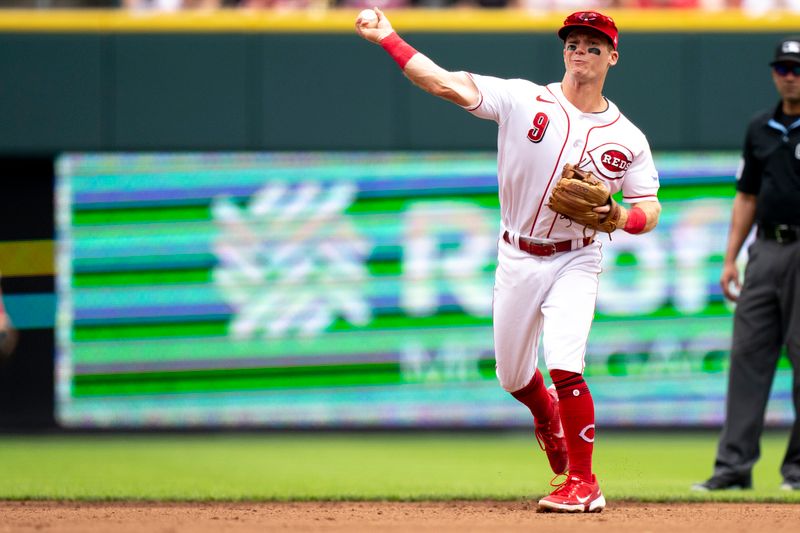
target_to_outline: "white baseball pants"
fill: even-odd
[[[542,257],[531,255],[506,242],[501,237],[498,247],[498,264],[495,277],[493,308],[493,320],[496,366],[496,372],[501,385],[507,391],[512,392],[523,388],[531,379],[537,366],[539,339],[542,338],[543,353],[548,370],[558,369],[578,373],[583,373],[586,346],[594,314],[600,273],[601,246],[599,241],[577,250]]]

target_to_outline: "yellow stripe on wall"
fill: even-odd
[[[18,241],[0,242],[0,276],[37,276],[54,275],[54,244],[52,240],[36,240],[34,241]]]
[[[287,11],[225,9],[216,11],[201,11],[170,13],[142,13],[120,10],[0,10],[0,32],[94,32],[105,33],[128,32],[208,32],[341,33],[352,32],[357,11],[346,9]],[[652,32],[789,32],[800,30],[800,14],[786,11],[775,11],[755,17],[732,9],[719,11],[685,10],[609,10],[605,12],[614,17],[621,31]],[[386,12],[395,28],[401,31],[450,32],[496,32],[555,31],[568,13],[515,10],[497,10],[463,9],[443,10],[409,9]]]

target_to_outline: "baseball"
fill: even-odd
[[[370,9],[364,9],[359,13],[358,18],[363,22],[370,22],[377,21],[377,15],[374,10]]]

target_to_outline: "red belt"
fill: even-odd
[[[586,246],[593,242],[593,238],[586,237],[582,239],[582,245],[573,247],[573,241],[569,240],[553,243],[540,243],[525,241],[519,238],[519,249],[532,255],[541,256],[550,256],[556,253],[569,251],[581,248]],[[510,244],[514,244],[511,239],[508,230],[503,233],[503,239]]]

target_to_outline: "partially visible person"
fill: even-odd
[[[781,99],[777,106],[756,116],[749,124],[744,144],[743,161],[738,173],[729,235],[720,283],[726,298],[736,302],[725,420],[719,443],[712,478],[693,486],[694,490],[708,491],[752,488],[752,468],[759,458],[765,411],[781,351],[784,346],[793,367],[793,403],[796,417],[781,468],[784,490],[800,490],[800,422],[796,419],[800,409],[800,59],[800,37],[791,37],[780,41],[772,63],[772,78]],[[742,285],[735,260],[754,224],[758,227],[755,240],[748,250],[749,257]]]
[[[0,287],[0,360],[11,355],[16,347],[17,333],[4,306],[2,293],[2,289]]]

